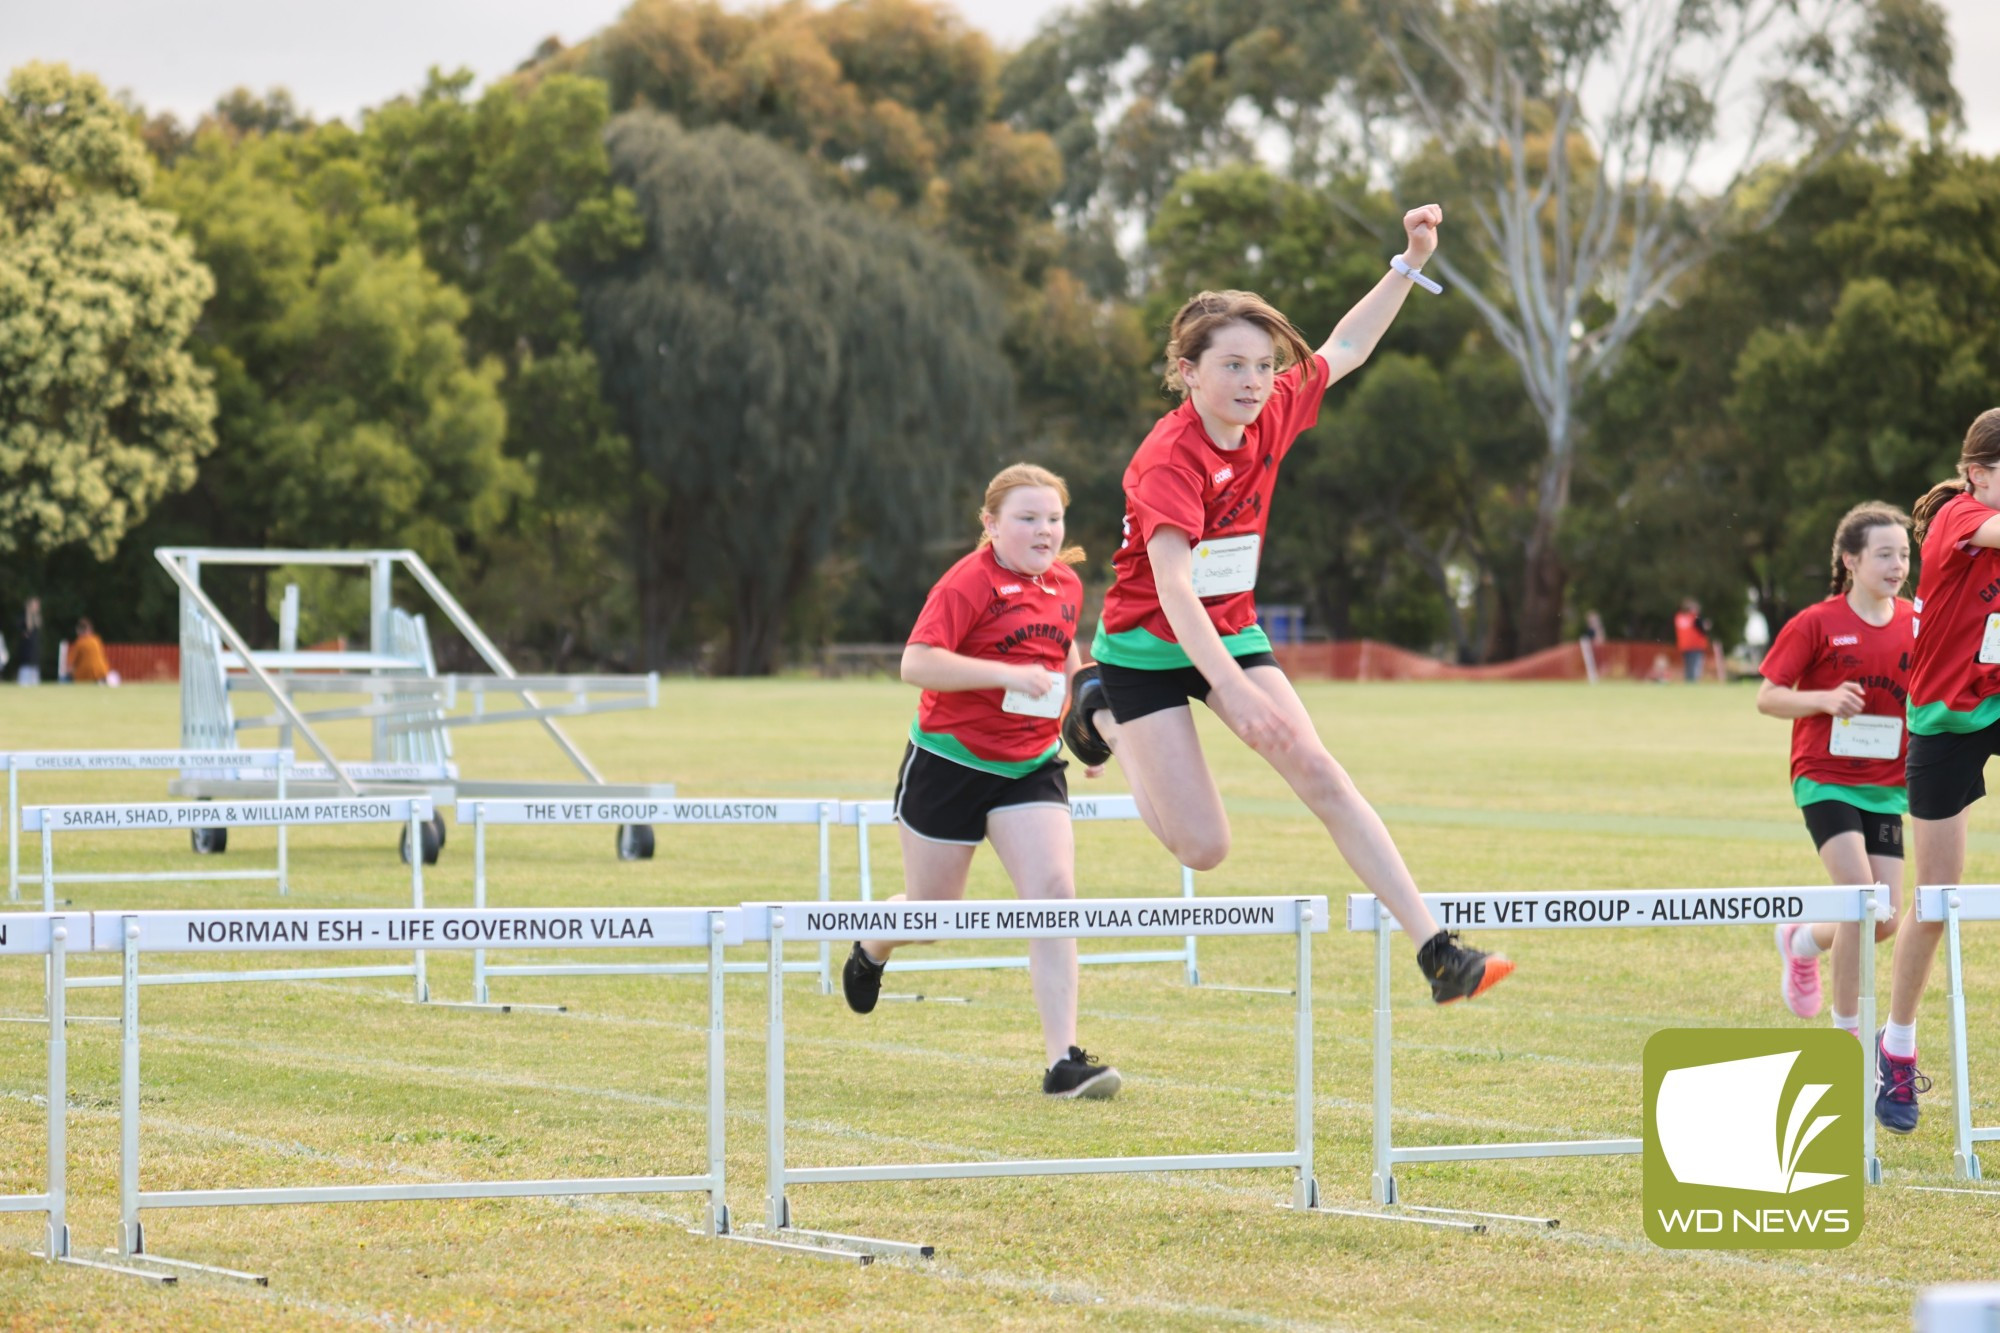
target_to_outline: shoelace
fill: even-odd
[[[1071,1053],[1070,1058],[1072,1062],[1089,1067],[1101,1066],[1103,1062],[1098,1058],[1090,1055],[1081,1048],[1074,1046],[1070,1048]]]
[[[1933,1087],[1931,1078],[1920,1071],[1913,1063],[1902,1063],[1891,1059],[1889,1063],[1889,1078],[1885,1093],[1892,1102],[1903,1103],[1913,1103],[1919,1094],[1928,1093]]]

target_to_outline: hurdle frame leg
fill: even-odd
[[[173,1275],[153,1272],[74,1253],[67,1217],[66,1128],[67,1088],[66,1007],[66,976],[67,928],[58,925],[53,928],[47,972],[46,1014],[49,1025],[47,1083],[47,1190],[49,1203],[42,1256],[56,1263],[102,1270],[162,1285],[175,1285]]]
[[[1313,1210],[1323,1214],[1416,1225],[1480,1235],[1488,1229],[1482,1219],[1517,1221],[1548,1227],[1555,1226],[1555,1219],[1531,1218],[1454,1209],[1409,1207],[1403,1213],[1386,1210],[1403,1206],[1394,1173],[1392,1106],[1392,947],[1393,921],[1384,908],[1378,916],[1375,928],[1375,991],[1372,1045],[1372,1141],[1371,1210],[1320,1206]]]
[[[127,1263],[139,1262],[208,1274],[267,1287],[267,1276],[148,1253],[141,1214],[140,1167],[140,1064],[138,924],[130,916],[121,919],[123,976],[122,1005],[120,1148],[120,1191],[121,1221],[116,1256]],[[127,1270],[151,1277],[142,1270]]]
[[[495,1003],[490,1000],[487,950],[481,947],[472,952],[473,998],[469,1001],[447,1001],[432,999],[427,1001],[432,1007],[476,1010],[500,1013],[522,1012],[567,1013],[566,1005],[532,1004],[505,1002]],[[483,802],[472,802],[474,834],[473,854],[474,864],[473,906],[476,911],[487,907],[485,806]]]
[[[1875,974],[1877,965],[1876,920],[1882,895],[1888,892],[1887,885],[1877,885],[1864,892],[1862,919],[1858,927],[1860,982],[1858,1018],[1862,1039],[1860,1043],[1863,1064],[1861,1122],[1863,1137],[1864,1180],[1870,1185],[1881,1185],[1883,1178],[1883,1165],[1877,1150],[1877,1124],[1873,1113],[1876,1067],[1872,1049],[1877,1007]]]
[[[904,1254],[919,1248],[891,1242],[870,1242],[859,1238],[795,1229],[791,1224],[784,1161],[785,1145],[783,985],[784,916],[775,912],[770,917],[767,976],[766,1111],[766,1213],[764,1222],[751,1232],[737,1231],[724,1234],[726,1239],[829,1260],[865,1265],[872,1263],[877,1251],[860,1247],[871,1244],[881,1245],[880,1252]],[[837,1241],[845,1244],[818,1244],[817,1241]]]
[[[1982,1180],[1982,1169],[1976,1149],[1971,1116],[1971,1092],[1967,1043],[1968,1036],[1959,912],[1961,902],[1955,891],[1947,890],[1944,896],[1944,917],[1952,1056],[1952,1075],[1954,1107],[1954,1178],[1963,1181]]]

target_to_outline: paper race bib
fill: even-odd
[[[1891,716],[1863,714],[1850,718],[1833,718],[1828,749],[1833,756],[1893,760],[1900,755],[1904,723],[1902,718]]]
[[[1250,591],[1255,587],[1261,541],[1261,535],[1251,535],[1205,540],[1194,545],[1191,552],[1193,588],[1199,598],[1224,596]]]
[[[1061,717],[1066,691],[1066,676],[1057,672],[1049,672],[1053,687],[1040,698],[1034,698],[1023,692],[1009,689],[1004,693],[1002,704],[1003,712],[1045,718]]]
[[[1986,665],[2000,665],[2000,613],[1988,615],[1981,647],[1976,660],[1981,664]]]

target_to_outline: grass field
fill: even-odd
[[[271,1275],[268,1291],[195,1278],[167,1291],[30,1259],[39,1219],[0,1216],[0,1327],[315,1328],[1311,1328],[1901,1327],[1923,1286],[2000,1272],[2000,1200],[1903,1189],[1952,1182],[1942,968],[1921,1031],[1937,1088],[1917,1136],[1883,1141],[1888,1183],[1870,1192],[1861,1239],[1843,1251],[1666,1253],[1644,1238],[1635,1157],[1404,1167],[1407,1202],[1559,1214],[1561,1230],[1464,1236],[1280,1211],[1289,1182],[1277,1172],[804,1187],[791,1195],[800,1225],[935,1242],[936,1261],[855,1269],[692,1237],[695,1197],[182,1210],[147,1215],[154,1250]],[[394,981],[154,988],[144,994],[146,1188],[693,1172],[700,1167],[702,985],[682,978],[496,981],[498,998],[570,1004],[563,1015],[413,1009]],[[1384,813],[1425,889],[1475,891],[1817,883],[1820,870],[1785,783],[1786,727],[1755,715],[1748,688],[1527,685],[1304,686],[1323,735]],[[973,1003],[887,1005],[863,1020],[800,975],[788,985],[791,1159],[802,1164],[1285,1148],[1291,1122],[1289,1000],[1185,987],[1175,967],[1086,969],[1081,1039],[1126,1074],[1115,1102],[1046,1104],[1039,1091],[1039,1037],[1023,973],[923,976],[923,986]],[[1413,966],[1398,971],[1398,1139],[1410,1143],[1637,1135],[1641,1046],[1663,1026],[1787,1026],[1767,928],[1486,935],[1520,963],[1516,978],[1479,1004],[1432,1010]],[[581,719],[570,728],[612,780],[675,780],[683,795],[886,797],[915,699],[896,684],[784,681],[667,683],[658,711]],[[661,828],[657,860],[617,863],[610,829],[494,831],[490,875],[495,905],[697,905],[812,894],[812,831]],[[1317,1175],[1328,1202],[1366,1202],[1368,1171],[1370,941],[1336,931],[1316,941]],[[1357,887],[1325,837],[1270,771],[1203,717],[1237,842],[1202,893],[1347,893]],[[0,689],[0,748],[176,744],[178,696],[170,687]],[[71,1030],[72,1221],[80,1249],[115,1240],[118,1034],[109,1025]],[[391,830],[349,828],[293,834],[293,905],[395,905],[408,897]],[[738,1219],[762,1216],[763,981],[729,981],[729,1168]],[[0,1023],[0,1193],[39,1187],[41,1031]],[[1137,824],[1078,826],[1080,892],[1100,896],[1174,892],[1173,862]],[[2000,960],[1978,930],[1969,933],[1977,1121],[2000,1121]],[[477,776],[562,778],[559,756],[536,728],[460,733],[459,761]],[[269,885],[76,886],[83,907],[270,906]],[[65,838],[61,869],[191,867],[183,834]],[[1205,981],[1288,985],[1288,943],[1204,941]],[[158,776],[63,776],[27,782],[28,800],[161,799]],[[433,905],[470,903],[471,834],[457,830],[425,885]],[[0,965],[0,1014],[38,1012],[40,970],[29,961]],[[2000,835],[1982,806],[1967,877],[2000,879]],[[432,955],[434,993],[467,997],[467,957]],[[272,833],[236,831],[227,864],[268,862]],[[879,893],[901,873],[892,835],[874,843]],[[991,856],[980,856],[973,894],[1007,892]],[[112,991],[74,997],[73,1013],[114,1013]],[[855,850],[839,839],[834,882],[851,890]]]

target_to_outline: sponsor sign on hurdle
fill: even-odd
[[[487,906],[487,825],[699,825],[814,826],[818,829],[817,896],[822,903],[830,897],[830,829],[839,820],[840,802],[798,799],[727,798],[639,800],[570,796],[540,800],[462,800],[454,807],[457,821],[474,827],[474,905]],[[501,976],[694,975],[705,971],[706,964],[654,962],[621,964],[537,962],[488,966],[483,949],[473,954],[474,1000],[470,1007],[556,1009],[563,1007],[493,1004],[489,992],[489,977]],[[817,974],[822,995],[831,993],[830,945],[822,941],[816,961],[795,960],[782,963],[785,972]],[[726,963],[727,973],[764,972],[764,962]]]
[[[45,1087],[45,1161],[43,1189],[38,1192],[0,1195],[0,1213],[43,1213],[45,1225],[40,1257],[54,1261],[112,1268],[74,1255],[67,1218],[66,1138],[67,1076],[65,981],[68,953],[90,950],[92,921],[87,913],[52,914],[8,914],[0,918],[0,957],[14,959],[29,956],[45,957],[46,1080]]]
[[[725,1196],[722,957],[725,946],[742,942],[745,921],[739,909],[568,908],[564,909],[323,910],[95,913],[92,932],[95,950],[122,954],[122,1047],[119,1259],[261,1282],[259,1275],[161,1256],[151,1249],[143,1213],[167,1209],[486,1198],[548,1197],[689,1192],[708,1196],[701,1231],[723,1237],[731,1231]],[[186,1190],[141,1189],[140,957],[145,953],[313,951],[404,951],[552,947],[595,949],[666,948],[705,950],[709,982],[706,1030],[706,1165],[700,1174],[679,1175]]]
[[[26,807],[22,812],[22,830],[41,833],[43,895],[46,911],[54,902],[56,834],[68,832],[159,831],[206,827],[249,827],[401,823],[416,847],[420,824],[433,816],[429,798],[360,796],[334,799],[217,801]],[[166,984],[411,977],[419,1004],[429,999],[424,954],[420,949],[409,965],[153,974],[138,979],[140,984]],[[422,856],[409,857],[412,910],[423,908]],[[66,984],[79,988],[116,986],[119,977],[71,977]]]
[[[9,901],[19,903],[20,780],[23,773],[91,773],[145,771],[206,771],[225,773],[255,771],[275,781],[279,799],[285,798],[287,781],[297,775],[291,750],[114,750],[11,752],[4,755],[8,780],[7,831]],[[286,826],[278,825],[278,862],[274,869],[129,873],[77,873],[60,876],[56,882],[109,883],[209,880],[275,880],[281,895],[288,892]],[[53,901],[44,900],[44,911],[53,911]],[[200,823],[195,828],[214,826]]]
[[[865,902],[873,900],[869,829],[897,823],[894,801],[842,802],[840,822],[857,828],[860,898]],[[1200,985],[1196,936],[1185,936],[1179,949],[1111,952],[1078,952],[1079,964],[1118,964],[1168,962],[1183,964],[1188,985]],[[974,970],[1028,967],[1028,959],[1025,954],[961,959],[912,959],[898,954],[886,964],[889,972]],[[1134,797],[1116,794],[1106,796],[1069,798],[1072,822],[1125,821],[1141,819]],[[1179,871],[1182,898],[1195,897],[1194,871],[1183,865]],[[1265,992],[1271,988],[1225,987],[1215,989]]]
[[[1967,1044],[1968,1035],[1960,928],[1961,921],[2000,921],[2000,885],[1963,885],[1917,888],[1915,914],[1918,921],[1944,924],[1947,963],[1952,1053],[1955,1176],[1960,1180],[1981,1181],[1982,1171],[1976,1147],[1977,1143],[2000,1141],[2000,1127],[1975,1127],[1972,1123],[1972,1102]],[[1863,1032],[1874,1031],[1864,1023]]]
[[[1885,885],[1855,887],[1777,887],[1423,895],[1442,928],[1480,930],[1618,929],[1826,922],[1875,922],[1889,919],[1891,896]],[[1627,1138],[1397,1147],[1393,1141],[1391,977],[1396,968],[1391,939],[1401,927],[1373,895],[1351,895],[1348,904],[1348,931],[1375,935],[1376,968],[1373,1037],[1373,1202],[1398,1212],[1327,1208],[1330,1213],[1477,1232],[1488,1220],[1554,1227],[1559,1219],[1404,1204],[1395,1174],[1397,1164],[1632,1154],[1644,1151],[1641,1138]],[[1875,1151],[1872,1051],[1858,1044],[1856,1058],[1864,1060],[1863,1104],[1852,1111],[1862,1116],[1865,1179],[1881,1182],[1881,1165]],[[1861,1030],[1873,1031],[1875,938],[1873,929],[1861,929]]]
[[[993,902],[937,901],[873,904],[770,903],[746,909],[748,939],[766,941],[770,952],[767,1031],[767,1219],[762,1234],[868,1253],[929,1257],[931,1245],[799,1229],[793,1222],[788,1187],[810,1184],[1268,1168],[1292,1172],[1292,1208],[1316,1210],[1319,1195],[1313,1172],[1311,937],[1328,929],[1327,899],[1318,896]],[[782,975],[776,965],[786,941],[842,941],[860,936],[989,941],[1031,939],[1169,937],[1190,935],[1293,936],[1296,954],[1293,1145],[1287,1150],[1256,1152],[809,1167],[790,1165],[786,1155],[786,1065]]]

